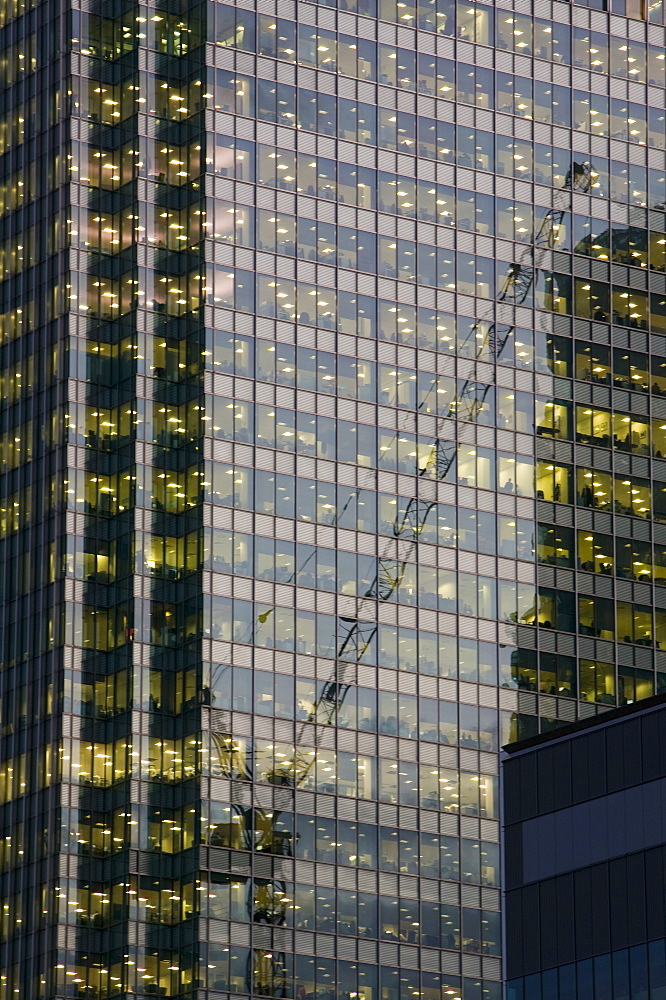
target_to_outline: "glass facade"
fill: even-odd
[[[500,1000],[501,972],[498,755],[500,745],[655,694],[666,676],[666,30],[661,1],[595,0],[586,7],[552,0],[340,0],[339,5],[292,0],[101,1],[5,0],[0,7],[0,387],[0,546],[3,625],[0,644],[0,998],[219,997],[234,992],[306,1000]]]

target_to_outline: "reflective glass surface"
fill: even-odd
[[[666,204],[665,22],[661,3],[537,0],[529,8],[448,0],[376,0],[78,4],[9,0],[0,8],[0,397],[0,531],[3,628],[0,634],[0,895],[0,998],[217,997],[231,992],[308,1000],[500,1000],[498,755],[501,745],[661,691],[666,663]]]

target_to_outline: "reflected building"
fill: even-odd
[[[622,0],[455,3],[451,0],[263,0],[86,4],[7,0],[0,9],[4,111],[0,112],[0,447],[3,628],[0,641],[0,998],[220,1000],[232,993],[309,1000],[501,1000],[501,973],[499,747],[654,696],[666,671],[666,203],[665,26],[661,4]]]

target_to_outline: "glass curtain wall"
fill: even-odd
[[[0,542],[5,567],[0,685],[0,896],[0,996],[215,998],[231,992],[309,1000],[500,999],[498,771],[500,745],[662,691],[666,657],[666,371],[664,27],[661,8],[536,0],[531,7],[419,1],[205,3],[5,4],[0,15],[4,109],[0,114],[0,380],[2,385]]]

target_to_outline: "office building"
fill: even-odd
[[[666,989],[666,912],[664,904],[664,860],[666,856],[666,821],[664,792],[666,763],[662,750],[666,703],[663,695],[512,745],[503,762],[507,997],[511,1000],[577,1000],[590,997],[659,999]]]
[[[498,767],[500,745],[654,695],[666,668],[666,406],[665,44],[662,5],[616,0],[612,10],[548,0],[461,4],[445,0],[340,0],[339,6],[288,0],[188,3],[7,0],[0,13],[2,61],[0,339],[3,607],[0,659],[0,998],[219,998],[229,993],[342,1000],[499,1000],[501,987]]]

